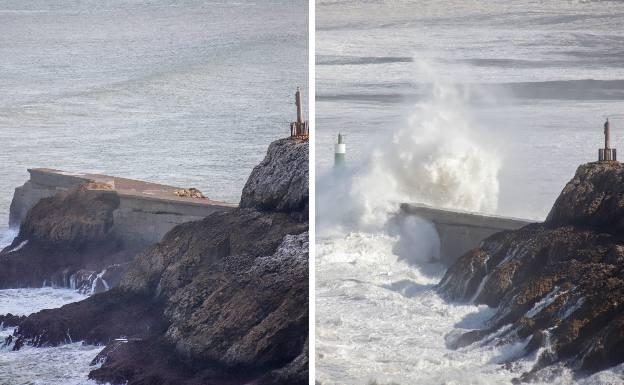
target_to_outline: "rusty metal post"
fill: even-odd
[[[299,87],[297,87],[296,95],[295,96],[295,100],[297,108],[297,122],[301,125],[304,121],[302,96]]]
[[[604,124],[605,145],[605,149],[610,149],[610,124],[608,118],[607,118],[605,123]]]
[[[608,117],[604,124],[604,148],[599,150],[599,162],[617,161],[616,149],[610,147],[610,123]]]

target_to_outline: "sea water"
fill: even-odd
[[[296,120],[294,94],[297,86],[307,90],[308,72],[308,4],[306,0],[228,1],[205,1],[185,0],[163,1],[92,0],[77,2],[39,0],[26,2],[9,0],[0,2],[0,188],[0,227],[7,223],[9,207],[14,188],[28,180],[27,167],[46,167],[75,172],[96,172],[199,189],[209,198],[237,203],[243,186],[252,169],[264,157],[269,142],[289,135],[289,122]]]
[[[347,150],[347,162],[360,162],[381,142],[395,131],[411,124],[408,120],[423,101],[430,101],[432,82],[441,79],[451,85],[462,99],[465,120],[471,123],[471,136],[500,159],[500,191],[495,212],[527,218],[544,218],[552,204],[579,164],[597,160],[598,150],[604,142],[602,126],[606,117],[611,116],[614,147],[624,149],[624,3],[616,1],[506,1],[502,0],[436,1],[420,0],[366,1],[329,0],[317,2],[316,16],[317,170],[320,174],[332,166],[334,145],[338,132],[344,133]],[[438,125],[440,146],[449,142],[458,119]]]
[[[36,385],[85,385],[96,384],[87,378],[89,372],[97,367],[90,365],[93,359],[103,348],[103,346],[84,345],[79,341],[56,347],[37,348],[25,346],[18,351],[12,351],[13,344],[3,347],[4,339],[14,333],[14,327],[8,327],[0,326],[0,385],[19,385],[23,384]],[[79,301],[87,297],[74,290],[46,287],[44,288],[29,288],[0,290],[0,314],[27,315],[46,309],[58,308],[68,303]],[[0,231],[0,249],[8,245],[16,235],[14,231]]]
[[[574,1],[361,1],[317,1],[316,63],[317,115],[316,150],[317,189],[316,292],[316,378],[322,384],[507,384],[532,367],[537,356],[518,359],[527,341],[503,345],[495,333],[483,341],[457,350],[448,349],[448,341],[469,330],[481,328],[495,309],[446,301],[434,291],[446,268],[434,261],[440,244],[432,224],[414,219],[396,223],[392,218],[400,202],[417,202],[448,208],[542,220],[579,164],[596,160],[598,148],[603,145],[602,124],[610,116],[615,147],[624,147],[624,4],[620,2]],[[624,364],[584,378],[575,378],[567,368],[555,367],[539,372],[539,384],[624,384]],[[333,145],[339,132],[344,135],[347,148],[346,167],[333,170]]]
[[[28,179],[27,167],[46,167],[75,172],[96,172],[199,189],[209,198],[236,203],[251,169],[263,158],[270,141],[289,135],[289,122],[295,119],[294,93],[297,86],[307,90],[308,72],[308,3],[302,0],[234,1],[75,1],[0,1],[0,190],[0,243],[7,246],[16,234],[16,229],[7,230],[9,207],[14,189]],[[0,385],[29,384],[86,384],[91,361],[102,348],[75,343],[59,347],[35,349],[28,346],[17,352],[0,350]],[[44,288],[0,291],[0,313],[26,314],[80,300],[85,297],[70,290]],[[13,332],[12,327],[1,331],[1,338]]]
[[[436,293],[433,287],[443,275],[444,267],[438,264],[413,265],[397,257],[392,250],[397,241],[396,237],[378,233],[356,232],[341,237],[323,238],[317,240],[316,276],[318,282],[316,292],[316,379],[323,385],[354,384],[365,385],[375,381],[380,384],[461,385],[484,385],[507,384],[532,367],[538,357],[532,355],[509,365],[505,363],[518,357],[528,340],[510,344],[501,344],[496,335],[489,336],[484,344],[478,343],[456,350],[447,348],[447,340],[463,332],[481,327],[495,311],[484,305],[477,306],[447,302]],[[624,383],[624,364],[585,378],[574,380],[571,371],[562,368],[550,369],[541,373],[539,384],[552,384],[615,385]]]

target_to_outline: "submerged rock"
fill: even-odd
[[[577,373],[589,373],[601,370],[624,362],[624,271],[624,199],[624,167],[618,163],[593,163],[580,166],[555,203],[545,223],[529,225],[519,230],[499,233],[487,238],[480,247],[465,254],[452,265],[438,286],[439,290],[452,300],[469,301],[498,308],[484,329],[467,333],[452,344],[456,347],[471,344],[496,331],[500,333],[499,340],[507,342],[526,341],[524,356],[538,351],[539,357],[531,372],[519,377],[524,381],[534,380],[541,369],[555,365],[566,365]]]

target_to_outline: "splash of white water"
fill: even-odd
[[[387,232],[388,220],[398,209],[400,202],[415,202],[443,208],[458,209],[469,211],[493,212],[497,209],[499,188],[498,174],[502,164],[497,154],[486,147],[480,137],[483,129],[470,111],[468,100],[476,92],[460,86],[446,75],[440,75],[432,64],[422,61],[418,65],[420,77],[431,82],[429,97],[415,105],[409,117],[403,125],[395,129],[385,140],[373,148],[367,161],[360,165],[351,165],[348,169],[334,170],[317,180],[317,232],[324,235],[334,232],[338,228],[350,231]]]
[[[406,125],[395,131],[390,141],[373,153],[368,173],[356,179],[352,191],[361,196],[365,203],[362,221],[368,223],[379,220],[379,215],[388,209],[387,202],[417,202],[444,208],[491,212],[496,210],[499,189],[498,176],[500,162],[495,154],[484,148],[475,136],[478,132],[474,127],[478,125],[472,118],[463,93],[443,78],[435,77],[430,100],[416,105]]]
[[[18,234],[18,229],[14,228],[10,228],[4,231],[0,231],[0,250],[10,245]]]
[[[406,124],[393,132],[385,143],[378,146],[363,166],[334,171],[317,181],[317,234],[316,263],[317,285],[316,369],[317,381],[323,385],[346,384],[361,385],[373,380],[381,384],[472,384],[477,385],[509,383],[534,365],[536,356],[520,359],[527,340],[507,345],[495,334],[478,343],[456,350],[447,349],[445,338],[482,327],[495,311],[484,306],[463,305],[446,302],[432,288],[442,277],[445,268],[439,264],[426,263],[435,252],[437,235],[432,224],[414,218],[390,220],[401,202],[417,202],[445,208],[491,212],[496,210],[498,202],[500,161],[498,155],[488,150],[478,134],[482,131],[467,109],[464,94],[449,81],[434,75],[428,75],[434,82],[430,99],[415,106]],[[615,384],[624,369],[624,365],[575,381],[569,369],[545,369],[540,374],[540,384]]]
[[[83,345],[80,341],[56,347],[37,348],[26,346],[18,351],[12,351],[13,344],[0,348],[0,384],[65,385],[91,385],[96,383],[87,379],[88,373],[98,367],[90,365],[91,361],[104,347],[98,346]],[[88,296],[71,289],[44,287],[42,288],[29,288],[0,290],[0,315],[11,313],[15,315],[27,315],[45,309],[58,308],[68,303],[80,301]],[[10,245],[17,235],[17,229],[11,229],[4,231],[0,231],[0,249]],[[14,328],[0,325],[0,346],[4,343],[5,338],[14,333]]]

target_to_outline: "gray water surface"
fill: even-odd
[[[275,0],[258,2],[243,0],[214,2],[192,1],[0,1],[0,227],[6,226],[13,189],[27,180],[29,167],[50,167],[75,172],[98,172],[200,189],[210,198],[238,203],[242,186],[252,169],[263,157],[269,142],[289,134],[288,123],[295,119],[294,92],[297,85],[307,90],[308,70],[307,1]]]

